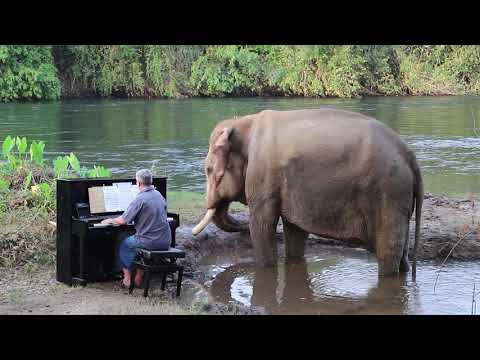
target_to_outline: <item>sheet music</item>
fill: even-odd
[[[90,206],[90,210],[92,214],[97,213],[102,213],[106,211],[105,208],[104,196],[103,189],[102,187],[92,187],[88,189],[89,200]]]
[[[115,183],[111,186],[92,187],[88,189],[91,213],[114,212],[125,211],[138,194],[139,190],[137,185],[133,185],[129,182],[124,182],[122,183]]]
[[[125,210],[128,208],[129,204],[133,201],[134,197],[134,195],[131,189],[131,186],[120,186],[122,187],[117,187],[118,197],[118,204],[120,209]]]
[[[120,205],[118,188],[114,186],[104,186],[103,189],[104,196],[104,200],[106,212],[114,212],[121,211]]]

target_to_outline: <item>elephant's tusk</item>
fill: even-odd
[[[208,224],[212,219],[215,213],[216,209],[214,208],[210,209],[208,209],[204,217],[192,230],[192,234],[195,235],[196,235],[202,231]]]

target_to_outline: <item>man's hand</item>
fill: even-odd
[[[101,221],[101,225],[102,224],[106,225],[113,224],[112,219],[110,218],[106,219],[105,219]]]
[[[125,225],[126,223],[122,216],[120,216],[116,218],[109,218],[102,220],[101,224],[110,225]]]

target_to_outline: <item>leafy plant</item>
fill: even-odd
[[[94,165],[94,168],[88,172],[88,177],[95,178],[97,178],[110,177],[111,175],[110,171],[102,166],[98,166]]]
[[[2,144],[2,153],[4,158],[7,159],[8,159],[9,156],[12,149],[13,149],[15,145],[15,141],[9,134],[4,140]]]
[[[69,163],[69,159],[68,156],[58,156],[53,162],[55,174],[56,177],[59,178],[66,176],[68,172]]]
[[[43,165],[43,159],[45,143],[42,141],[36,142],[38,141],[34,141],[31,143],[30,150],[30,155],[31,161],[32,161],[38,165]]]
[[[78,159],[73,153],[69,153],[71,154],[67,157],[68,161],[68,162],[72,168],[74,170],[78,173],[82,172],[81,171],[81,167]]]
[[[53,62],[53,58],[50,46],[14,45],[0,45],[0,100],[7,101],[29,99],[33,100],[37,99],[54,100],[60,98],[60,82],[57,74],[57,70]]]
[[[25,191],[29,189],[32,182],[33,176],[33,175],[32,171],[30,171],[24,181],[23,189],[25,190]]]
[[[16,140],[16,144],[18,151],[20,155],[24,155],[26,151],[27,147],[27,141],[26,137],[20,138],[17,135]]]

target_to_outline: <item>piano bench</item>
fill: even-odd
[[[134,268],[145,270],[145,276],[144,281],[145,287],[143,296],[147,298],[152,273],[157,273],[162,274],[162,281],[161,290],[165,290],[167,275],[171,274],[173,275],[178,272],[176,284],[176,297],[180,295],[183,272],[183,266],[177,264],[176,261],[179,258],[185,258],[185,252],[179,249],[170,247],[169,250],[159,251],[140,248],[138,249],[138,253],[133,263]],[[129,290],[130,295],[133,291],[134,287],[134,281],[132,281]]]

